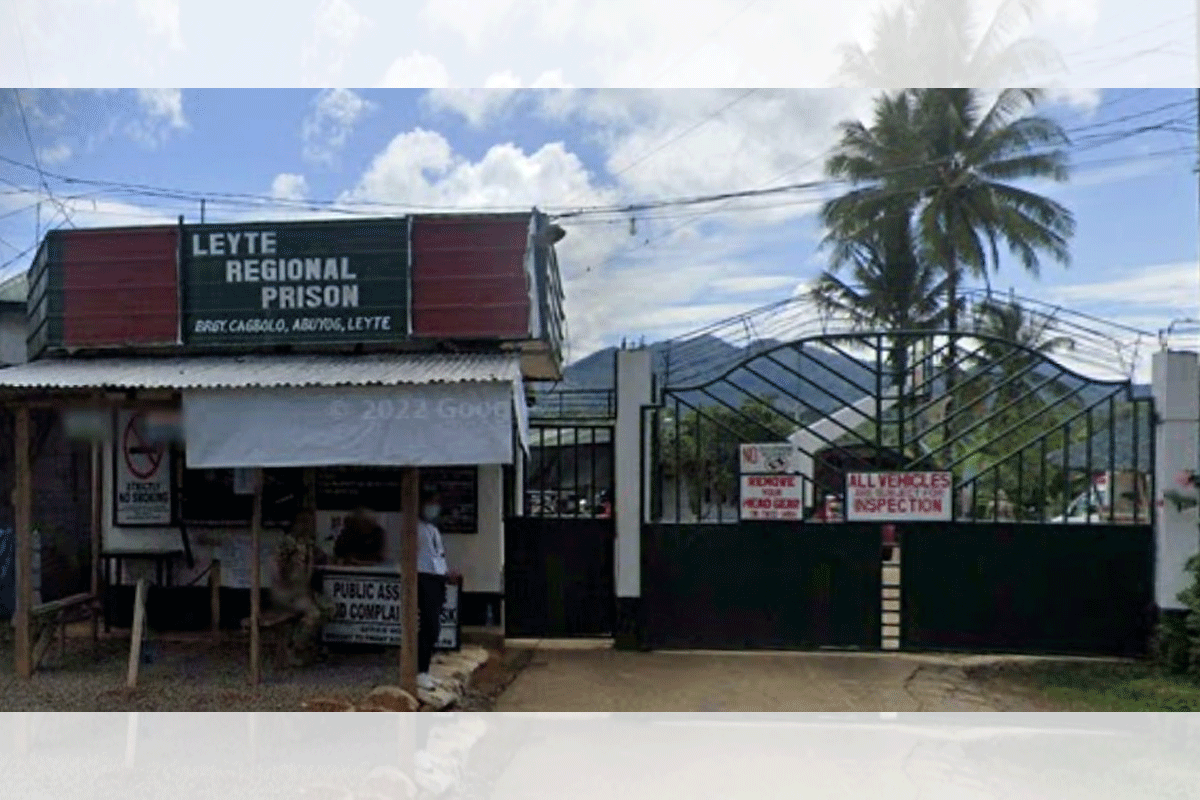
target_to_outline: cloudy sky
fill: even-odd
[[[10,86],[193,84],[359,85],[368,89],[0,90],[0,276],[25,267],[38,232],[67,224],[82,227],[197,219],[204,196],[208,221],[318,215],[335,207],[356,213],[541,207],[552,212],[584,211],[562,221],[569,234],[560,246],[573,359],[627,336],[662,338],[796,293],[826,264],[813,214],[832,187],[636,213],[595,213],[596,209],[818,180],[839,121],[869,115],[872,89],[579,89],[574,86],[832,85],[840,44],[869,41],[878,2],[847,3],[838,16],[795,12],[805,3],[700,1],[670,19],[653,4],[614,2],[603,17],[581,4],[482,0],[429,0],[400,15],[391,4],[354,0],[297,1],[294,14],[217,20],[208,4],[185,0],[81,1],[68,18],[61,2],[10,0],[19,24],[0,30],[0,65]],[[1073,133],[1074,176],[1068,185],[1040,187],[1071,207],[1079,223],[1069,270],[1050,265],[1036,281],[1008,262],[992,285],[1155,332],[1179,318],[1198,317],[1195,90],[1142,88],[1195,85],[1195,9],[1191,3],[1143,2],[1135,19],[1113,1],[1042,0],[1039,16],[1015,32],[1048,39],[1068,66],[1044,85],[1080,86],[1109,74],[1122,89],[1055,89],[1044,109]]]

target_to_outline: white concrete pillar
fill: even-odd
[[[1156,432],[1155,484],[1159,502],[1157,510],[1155,596],[1159,609],[1170,611],[1184,609],[1177,596],[1189,583],[1184,568],[1186,561],[1200,550],[1200,525],[1196,506],[1179,510],[1172,502],[1161,500],[1165,491],[1174,490],[1191,495],[1195,490],[1178,487],[1175,480],[1181,471],[1200,469],[1200,356],[1192,351],[1164,351],[1152,355],[1152,389],[1157,420]]]
[[[642,501],[649,471],[642,468],[643,449],[642,408],[652,401],[652,371],[651,352],[647,350],[619,350],[616,354],[617,415],[614,438],[616,552],[615,557],[615,575],[618,612],[616,637],[618,646],[635,646],[640,637],[641,555],[641,528],[644,516]]]

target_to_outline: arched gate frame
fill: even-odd
[[[1154,417],[1150,394],[1130,381],[1104,381],[1081,374],[1040,349],[972,332],[889,332],[821,335],[759,349],[738,363],[688,384],[668,384],[645,412],[646,521],[642,537],[642,600],[646,644],[651,647],[917,649],[1135,655],[1145,650],[1153,615]],[[849,472],[934,471],[953,475],[953,496],[948,522],[847,522],[835,513]],[[791,442],[795,460],[788,468],[799,487],[802,513],[790,520],[746,519],[738,469],[741,444]]]

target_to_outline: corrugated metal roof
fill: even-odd
[[[365,355],[283,355],[69,359],[40,360],[0,370],[0,387],[28,389],[191,389],[354,386],[476,382],[514,381],[521,377],[519,356],[515,354],[373,354]]]
[[[0,302],[25,304],[29,291],[28,279],[28,272],[26,271],[9,277],[0,281]]]

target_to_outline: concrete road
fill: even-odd
[[[971,681],[953,661],[880,653],[737,653],[623,652],[610,649],[543,646],[537,646],[532,661],[500,698],[496,711],[597,712],[679,712],[742,711],[746,712],[1011,711],[1038,710],[1024,699],[998,696]]]

